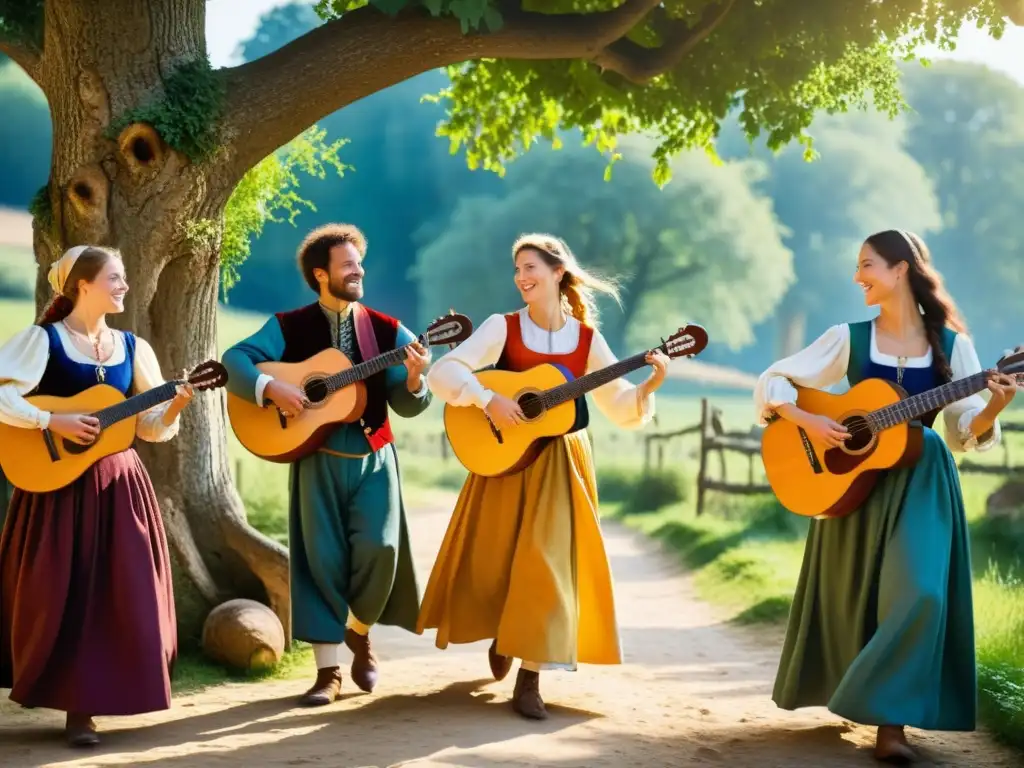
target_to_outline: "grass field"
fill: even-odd
[[[731,608],[736,622],[777,623],[786,620],[800,565],[806,522],[782,510],[769,498],[710,496],[706,514],[695,517],[693,483],[697,465],[695,437],[669,442],[664,453],[665,470],[643,477],[643,437],[651,431],[672,431],[699,421],[700,399],[658,395],[658,423],[644,432],[621,432],[595,412],[592,430],[604,510],[667,544],[694,573],[703,597]],[[1024,524],[989,519],[984,516],[984,501],[999,481],[993,477],[964,474],[963,485],[972,530],[981,707],[985,721],[1001,738],[1024,748],[1024,564]],[[403,480],[411,502],[434,489],[458,490],[466,474],[456,460],[443,452],[442,409],[437,405],[415,420],[395,419],[393,424],[401,451]],[[287,467],[264,463],[249,454],[229,435],[237,482],[252,524],[279,541],[286,542],[285,508]],[[185,656],[175,673],[175,690],[180,692],[238,678],[193,656]],[[259,327],[264,317],[222,309],[218,343],[221,350]],[[745,429],[752,424],[753,413],[749,396],[714,397],[728,429]],[[0,342],[32,320],[32,306],[23,300],[0,300]],[[307,673],[309,649],[299,645],[270,676],[286,678]],[[746,478],[747,460],[737,457],[728,459],[726,469],[731,478]],[[1005,454],[999,450],[970,457],[988,463],[1002,463]],[[1022,435],[1010,435],[1007,442],[1016,456],[1024,446]],[[1020,419],[1024,409],[1019,407],[1008,417]],[[653,512],[638,514],[637,509],[655,508]]]
[[[712,494],[706,514],[697,518],[692,497],[648,514],[637,514],[626,504],[609,505],[605,512],[659,540],[694,573],[702,597],[728,607],[735,622],[745,624],[785,623],[800,568],[807,522],[781,509],[771,497],[742,498]],[[1016,522],[985,517],[985,500],[1002,480],[991,476],[964,474],[962,479],[972,538],[972,557],[975,574],[974,597],[981,715],[984,723],[1006,742],[1024,750],[1024,562],[1024,526],[1018,517]],[[1016,435],[1009,438],[1019,452],[1023,441]],[[683,487],[692,487],[692,477],[687,477]]]

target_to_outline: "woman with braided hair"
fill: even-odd
[[[860,509],[845,517],[812,521],[772,699],[784,710],[823,705],[842,718],[877,727],[875,757],[903,763],[917,758],[904,736],[905,725],[927,730],[970,731],[976,726],[976,679],[970,554],[963,499],[952,451],[989,450],[1001,440],[997,418],[1017,390],[1013,378],[991,372],[988,402],[979,394],[948,406],[943,413],[944,438],[931,429],[937,414],[926,415],[922,456],[914,466],[887,472]],[[847,378],[851,387],[868,377],[896,381],[910,396],[981,371],[979,360],[960,316],[920,237],[898,229],[871,234],[860,250],[854,279],[864,292],[866,304],[881,310],[873,321],[833,326],[807,348],[771,366],[760,378],[754,393],[758,416],[763,425],[772,414],[798,424],[813,437],[837,447],[850,436],[845,426],[797,408],[795,385],[823,390]]]
[[[610,571],[599,526],[595,475],[585,418],[578,421],[579,429],[549,443],[529,467],[505,477],[468,476],[459,498],[425,593],[417,629],[437,628],[437,647],[492,639],[488,662],[497,681],[508,675],[515,657],[522,660],[513,695],[512,708],[525,718],[542,719],[548,716],[538,688],[540,669],[575,669],[578,663],[621,664]],[[564,241],[546,234],[521,236],[512,248],[516,283],[526,307],[507,315],[491,315],[468,340],[438,360],[426,378],[431,391],[452,406],[482,408],[500,429],[521,422],[525,416],[515,401],[485,389],[473,372],[489,366],[520,372],[547,362],[567,367],[575,378],[615,363],[615,358],[598,329],[594,291],[617,297],[615,286],[583,270]],[[622,428],[638,428],[652,419],[655,393],[664,380],[668,358],[658,350],[646,358],[654,368],[649,378],[637,387],[619,378],[592,391],[596,405],[605,415]],[[586,401],[581,397],[577,407],[585,413]]]

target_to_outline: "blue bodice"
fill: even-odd
[[[904,367],[901,382],[898,367],[875,362],[871,356],[873,321],[850,324],[850,348],[847,379],[851,387],[866,379],[877,378],[899,384],[908,396],[916,395],[937,387],[946,382],[934,364],[926,367]],[[951,360],[956,333],[948,328],[943,331],[943,347],[947,360]],[[924,425],[930,427],[934,422],[937,415],[937,410],[923,416],[921,420]]]
[[[135,351],[135,336],[130,333],[114,331],[121,334],[125,351],[124,360],[114,365],[104,366],[104,378],[101,383],[98,374],[99,365],[82,363],[71,359],[65,349],[59,332],[53,324],[43,326],[49,341],[49,354],[46,368],[34,394],[62,397],[71,397],[100,383],[113,387],[127,397],[132,387]]]

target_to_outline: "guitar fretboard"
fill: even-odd
[[[931,412],[980,392],[987,387],[986,373],[980,373],[956,380],[874,411],[867,416],[873,432],[911,421]]]
[[[621,360],[607,367],[592,372],[581,377],[557,386],[543,393],[540,398],[546,408],[551,408],[566,402],[577,399],[588,392],[612,381],[647,364],[646,359],[646,351]]]
[[[400,347],[378,355],[365,362],[357,364],[350,368],[327,377],[324,382],[329,392],[333,393],[345,387],[365,379],[405,360],[408,355],[409,344]]]
[[[101,429],[106,428],[115,423],[138,414],[155,406],[174,398],[176,389],[180,382],[168,382],[162,385],[133,396],[115,405],[110,406],[92,414],[99,420]]]

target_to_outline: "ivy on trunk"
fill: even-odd
[[[34,246],[39,268],[37,304],[48,301],[47,268],[69,246],[88,242],[120,248],[133,286],[126,312],[114,320],[151,341],[165,372],[175,372],[216,355],[216,313],[228,199],[249,170],[336,109],[432,68],[450,68],[450,118],[442,130],[473,164],[500,171],[504,162],[539,139],[553,140],[559,129],[580,128],[601,152],[615,153],[617,135],[644,130],[658,135],[655,177],[666,181],[669,157],[689,147],[710,145],[725,114],[739,104],[748,136],[766,131],[773,148],[804,135],[816,112],[866,104],[868,93],[887,112],[900,108],[894,57],[925,37],[941,38],[966,20],[988,23],[997,34],[1004,23],[1000,14],[1021,12],[1017,0],[922,4],[919,0],[810,4],[797,0],[592,0],[580,12],[574,0],[355,0],[322,0],[317,8],[329,21],[295,41],[252,63],[214,72],[206,65],[205,2],[197,0],[0,0],[0,49],[26,71],[47,96],[53,121],[53,156],[49,180],[34,203]],[[245,596],[267,601],[289,628],[287,551],[250,527],[229,473],[223,393],[199,395],[186,412],[176,441],[143,448],[170,537],[184,638],[195,637],[208,607],[227,598]]]

